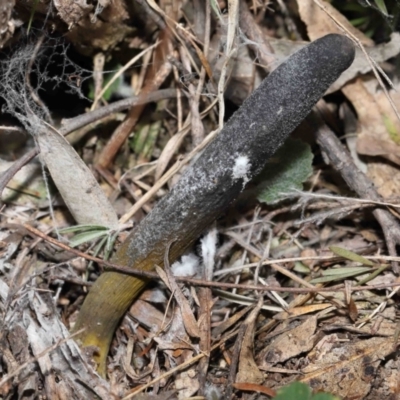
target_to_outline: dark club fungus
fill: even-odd
[[[343,35],[330,34],[313,42],[292,55],[268,76],[230,119],[215,139],[206,148],[198,159],[187,170],[174,187],[128,237],[115,254],[112,261],[118,264],[148,271],[153,269],[155,265],[162,265],[166,246],[173,240],[169,254],[171,263],[177,259],[227,207],[240,193],[248,181],[257,174],[288,136],[308,114],[327,89],[352,63],[355,51],[352,42]],[[97,358],[99,373],[105,374],[105,361],[114,332],[125,312],[146,284],[145,279],[125,275],[115,272],[105,272],[95,282],[84,302],[74,330],[86,329],[77,337],[83,346],[96,346],[98,350]]]

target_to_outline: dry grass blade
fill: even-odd
[[[228,0],[229,8],[228,13],[227,36],[225,51],[225,58],[220,77],[218,84],[218,93],[219,115],[219,129],[222,129],[224,124],[225,108],[224,92],[225,90],[226,80],[232,67],[231,63],[231,59],[236,55],[237,50],[235,46],[235,42],[237,34],[238,25],[239,7],[239,0]]]

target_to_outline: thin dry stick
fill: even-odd
[[[121,400],[127,400],[132,398],[136,395],[142,392],[146,389],[152,386],[156,383],[163,379],[167,378],[170,376],[183,369],[185,369],[197,361],[204,357],[209,356],[209,354],[201,353],[196,356],[180,365],[172,369],[137,389],[136,389],[127,396]],[[215,350],[225,343],[227,341],[236,336],[238,332],[234,331],[222,339],[217,343],[211,347],[211,351]]]
[[[177,119],[176,117],[177,123],[177,128],[178,132],[182,130],[183,124],[182,98],[181,93],[178,89],[177,89],[179,93],[177,97],[177,112],[176,110]],[[169,60],[173,65],[173,72],[176,83],[180,82],[179,73],[177,67],[173,64],[172,60],[172,57],[169,57]]]
[[[94,98],[98,98],[100,93],[101,93],[104,82],[104,72],[105,58],[105,54],[102,52],[98,52],[100,53],[95,54],[93,58],[93,70],[94,92]]]
[[[211,8],[210,3],[208,0],[205,4],[206,10],[205,8],[206,24],[205,22],[204,38],[203,51],[204,59],[207,60],[209,51],[210,39],[211,16]],[[204,85],[206,73],[206,66],[202,65],[198,84],[196,92],[196,100],[199,101]],[[207,66],[208,68],[208,63]]]
[[[124,122],[122,122],[114,132],[112,136],[102,151],[99,157],[98,166],[101,168],[107,168],[110,164],[136,124],[144,108],[144,105],[139,105],[132,108],[129,112]],[[147,95],[160,87],[172,70],[171,64],[167,61],[162,64],[155,77],[154,75],[151,80],[148,80],[141,93],[139,97]]]
[[[226,288],[230,289],[235,288],[245,290],[272,291],[298,293],[319,293],[337,291],[343,291],[344,287],[342,284],[331,287],[323,288],[313,287],[299,288],[276,286],[269,286],[249,285],[226,283],[222,282],[206,281],[198,279],[183,277],[175,277],[177,281],[199,286],[219,288]],[[158,273],[139,270],[129,267],[125,267],[118,264],[112,263],[96,257],[88,255],[44,234],[26,223],[22,226],[33,234],[42,238],[60,248],[85,259],[105,266],[108,270],[112,270],[124,274],[132,276],[139,276],[154,279],[159,279]],[[281,263],[312,260],[325,261],[340,259],[338,256],[326,256],[322,257],[300,257],[275,260],[269,260],[262,263],[264,265],[269,265]],[[400,282],[392,282],[387,284],[372,285],[366,286],[352,286],[352,292],[376,289],[385,289],[400,286]],[[366,259],[375,260],[400,261],[400,257],[380,256],[365,256]],[[240,267],[238,267],[243,269],[253,267],[257,267],[260,263],[253,263]]]
[[[159,41],[158,41],[152,45],[148,47],[130,60],[127,64],[120,69],[119,69],[96,97],[91,107],[91,111],[93,111],[97,106],[98,101],[102,98],[104,94],[119,77],[129,68],[142,57],[147,53],[155,48],[159,43]]]
[[[134,398],[134,397],[161,380],[165,379],[174,374],[184,369],[185,369],[196,362],[207,355],[201,353],[200,354],[181,364],[174,368],[173,368],[154,379],[148,383],[142,386],[138,389],[136,389],[128,395],[123,398],[122,400],[126,400]]]
[[[373,184],[364,173],[361,172],[354,163],[350,155],[335,135],[318,114],[314,113],[308,118],[315,130],[317,142],[328,158],[333,167],[339,172],[349,187],[357,193],[362,198],[372,199],[380,202],[383,200],[376,190]],[[380,224],[382,228],[390,255],[394,256],[397,254],[395,245],[400,244],[400,227],[398,222],[388,210],[381,209],[377,208],[372,212]],[[393,266],[395,272],[399,273],[398,263],[396,261]]]
[[[245,2],[241,0],[240,7],[240,26],[243,31],[248,37],[251,41],[249,44],[249,46],[252,50],[256,56],[261,62],[266,70],[270,70],[270,66],[276,62],[276,58],[274,55],[274,51],[272,47],[269,43],[266,36],[260,27],[255,20],[253,16],[250,12]]]
[[[161,89],[148,93],[145,95],[143,94],[118,101],[84,114],[68,119],[62,119],[62,125],[58,132],[64,136],[93,122],[95,122],[110,115],[111,114],[123,111],[131,107],[147,104],[151,102],[156,102],[167,99],[176,97],[177,93],[176,89]]]
[[[400,204],[396,204],[383,201],[350,197],[331,195],[323,194],[308,192],[295,191],[299,194],[299,197],[306,198],[310,197],[315,198],[319,198],[331,200],[340,202],[342,201],[354,203],[362,203],[366,205],[375,205],[391,207],[396,208],[400,208]]]
[[[302,279],[288,270],[274,263],[271,263],[270,266],[279,272],[296,282],[304,286],[311,288],[316,288],[312,284]],[[255,248],[244,241],[240,236],[232,232],[228,232],[225,234],[232,238],[241,246],[261,259],[263,258],[263,254]]]
[[[194,146],[198,145],[204,138],[204,127],[201,120],[200,116],[199,103],[199,99],[196,95],[196,89],[193,83],[189,82],[187,86],[189,93],[188,97],[190,110],[191,126],[192,137]],[[191,66],[185,50],[181,46],[180,53],[182,63],[187,70],[191,73]]]
[[[247,250],[246,246],[251,246],[250,244],[252,235],[253,234],[254,224],[252,224],[249,229],[246,241],[242,241],[247,245],[242,247],[245,249],[242,255],[241,262],[243,265],[245,261],[247,256]],[[260,211],[260,207],[257,207],[254,213],[253,218],[253,222],[257,220]],[[240,278],[240,274],[238,274],[235,278],[235,284],[239,283]],[[225,319],[229,317],[230,310],[229,309],[225,316]],[[234,289],[232,292],[234,295],[237,291]]]

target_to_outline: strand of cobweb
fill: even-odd
[[[67,48],[61,41],[53,38],[46,37],[41,32],[41,37],[37,40],[33,34],[24,38],[25,43],[21,44],[18,48],[0,62],[0,95],[5,101],[2,111],[17,118],[34,140],[36,146],[41,149],[37,139],[40,134],[49,128],[45,121],[51,122],[50,112],[40,98],[39,94],[46,83],[50,82],[55,88],[62,83],[68,85],[70,91],[82,96],[80,89],[69,81],[67,75],[69,70],[76,76],[90,75],[71,61],[66,54]],[[51,199],[51,194],[44,160],[39,156],[46,193],[49,201],[49,211],[59,240],[60,236],[56,226],[53,205]],[[61,68],[61,74],[57,76],[50,74],[49,67],[56,62],[56,56],[61,58],[63,65],[56,65]],[[36,74],[34,84],[31,79],[32,74]],[[61,49],[61,53],[57,53],[54,49]]]

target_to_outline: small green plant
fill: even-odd
[[[360,0],[356,1],[352,0],[345,1],[341,0],[334,0],[331,4],[347,17],[351,23],[369,37],[382,39],[382,37],[388,37],[391,32],[398,30],[398,26],[400,17],[400,4],[398,0]]]
[[[294,190],[303,190],[303,184],[311,175],[313,171],[312,166],[313,154],[309,145],[302,141],[289,138],[281,148],[276,153],[268,163],[258,177],[256,181],[260,182],[258,186],[258,201],[270,204],[274,204],[286,198],[288,194],[293,193]]]
[[[340,398],[331,394],[327,393],[319,393],[313,394],[311,388],[305,384],[300,382],[294,382],[286,386],[279,390],[277,396],[274,397],[273,400],[340,400]]]

